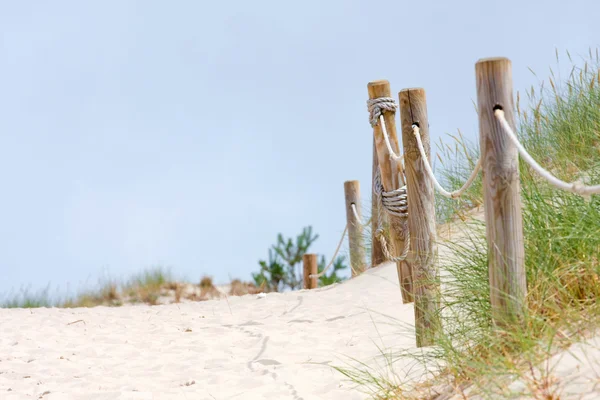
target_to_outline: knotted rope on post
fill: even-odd
[[[397,106],[394,99],[390,97],[382,97],[375,99],[371,99],[367,101],[368,108],[370,115],[370,123],[373,128],[378,124],[379,119],[383,116],[383,112],[387,111],[395,113]]]
[[[390,191],[385,191],[381,182],[380,170],[377,170],[373,183],[373,191],[376,195],[379,206],[377,216],[377,228],[375,235],[380,241],[384,255],[388,261],[398,262],[403,261],[407,258],[410,246],[410,234],[407,221],[408,213],[407,195],[406,186]],[[401,162],[402,156],[397,155],[392,148],[387,131],[383,114],[386,111],[395,113],[398,106],[393,98],[389,97],[383,97],[375,99],[369,99],[367,103],[370,119],[371,126],[374,127],[381,123],[381,127],[387,148],[390,155],[390,159]],[[383,224],[383,210],[389,214],[399,217],[403,219],[404,247],[401,255],[396,257],[390,252],[385,238]]]
[[[381,244],[383,253],[388,261],[398,262],[403,261],[407,258],[410,246],[410,234],[407,223],[408,211],[407,195],[406,186],[388,192],[384,191],[379,170],[376,173],[373,185],[374,192],[377,197],[377,201],[379,205],[377,216],[377,227],[375,235],[379,240]],[[385,238],[383,224],[383,210],[385,210],[388,214],[403,218],[404,248],[402,254],[397,257],[392,255],[388,248],[387,242]]]
[[[386,146],[390,156],[390,159],[395,161],[402,160],[402,156],[397,155],[392,148],[383,115],[384,110],[395,113],[397,106],[394,99],[389,97],[381,97],[383,98],[371,99],[367,101],[368,110],[370,115],[370,123],[373,128],[380,123]]]

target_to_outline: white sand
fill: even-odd
[[[155,306],[140,305],[111,308],[104,307],[71,309],[0,309],[0,400],[35,399],[58,400],[70,399],[113,400],[138,399],[294,399],[363,399],[369,397],[331,366],[358,366],[356,360],[365,362],[383,375],[392,376],[379,350],[415,349],[413,304],[402,305],[395,264],[387,263],[345,283],[320,289],[268,295],[264,299],[251,295],[226,299]],[[561,393],[561,398],[599,399],[600,365],[600,338],[553,357],[550,362],[554,385]],[[422,379],[421,372],[412,365],[395,362],[393,369],[397,375],[412,374],[413,380]],[[440,240],[458,241],[467,233],[448,225],[439,232]],[[518,391],[530,386],[529,382],[518,380],[510,388]],[[440,246],[440,264],[448,261],[447,249]],[[482,212],[474,212],[472,218],[481,220]]]
[[[501,400],[506,398],[528,400],[595,400],[600,399],[600,336],[595,336],[580,343],[576,343],[566,350],[561,351],[540,364],[528,370],[524,370],[521,376],[511,381],[506,382],[506,394],[500,395],[498,388],[484,389],[473,387],[468,388],[463,392],[467,398],[473,400]],[[461,394],[455,394],[442,399],[459,400],[466,398]]]
[[[594,337],[584,342],[575,344],[568,349],[557,354],[534,369],[532,373],[528,373],[522,378],[512,383],[509,387],[512,392],[519,393],[535,393],[529,398],[550,398],[553,394],[555,399],[566,400],[589,400],[600,399],[600,337]]]
[[[69,309],[0,309],[0,399],[111,399],[362,399],[368,396],[358,391],[341,373],[332,369],[332,365],[344,366],[352,358],[367,362],[379,354],[378,348],[413,348],[415,342],[414,329],[401,326],[414,323],[413,306],[402,304],[395,265],[387,263],[345,283],[316,290],[267,295],[261,299],[254,295],[202,302],[153,306],[138,305],[113,308],[104,307]]]

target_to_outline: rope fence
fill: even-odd
[[[412,125],[413,132],[416,138],[420,154],[424,161],[423,164],[428,175],[438,192],[445,197],[452,199],[457,199],[471,186],[481,169],[481,159],[478,159],[475,167],[471,174],[463,186],[459,189],[450,193],[442,187],[436,178],[433,172],[422,143],[419,126],[415,124]]]
[[[424,90],[420,88],[403,89],[399,94],[399,104],[392,98],[389,81],[373,81],[368,84],[369,97],[367,107],[374,136],[372,199],[372,215],[371,244],[380,246],[378,262],[383,259],[396,262],[403,303],[414,302],[416,339],[418,348],[434,344],[433,338],[441,329],[441,323],[436,319],[439,314],[439,282],[433,285],[430,279],[438,276],[435,211],[435,191],[447,198],[457,200],[471,187],[481,172],[488,248],[488,265],[492,319],[495,324],[515,323],[525,310],[527,289],[524,261],[523,226],[519,174],[515,169],[519,156],[538,174],[556,188],[579,195],[588,200],[595,194],[600,194],[600,185],[586,185],[580,180],[566,183],[544,168],[527,152],[509,123],[513,118],[513,109],[503,109],[501,104],[513,104],[511,62],[505,58],[480,59],[476,64],[477,101],[481,155],[464,184],[455,191],[446,190],[434,175],[430,154],[429,128]],[[321,272],[305,274],[311,278],[319,278],[326,274],[334,264],[347,233],[349,238],[352,277],[365,270],[362,230],[367,224],[361,222],[359,181],[348,181],[344,183],[346,199],[346,225],[333,256]],[[400,151],[395,119],[399,109],[404,151]],[[386,236],[384,225],[386,218],[391,229]],[[411,249],[411,235],[415,246]]]
[[[381,182],[381,175],[378,169],[373,181],[373,192],[379,205],[377,216],[377,228],[374,235],[380,242],[386,260],[396,262],[403,261],[407,258],[410,248],[410,234],[407,224],[403,224],[404,242],[404,248],[399,256],[394,256],[390,250],[384,232],[384,212],[404,219],[408,218],[408,198],[406,186],[390,191],[385,191]],[[600,185],[586,186],[580,181],[568,183],[557,178],[538,164],[524,148],[510,127],[502,109],[496,109],[494,113],[510,140],[514,144],[525,161],[541,176],[557,188],[577,194],[587,198],[591,195],[600,193]],[[390,97],[381,97],[367,101],[371,127],[380,126],[390,160],[402,163],[404,159],[403,155],[397,154],[393,149],[384,117],[385,112],[395,113],[398,107],[394,99]],[[420,156],[423,158],[423,164],[426,173],[436,189],[442,196],[452,199],[459,199],[467,189],[471,187],[482,168],[482,159],[478,159],[472,172],[461,188],[451,192],[443,188],[435,176],[421,138],[420,128],[418,124],[412,124],[411,128],[415,137]],[[323,276],[332,265],[340,249],[349,226],[346,225],[340,241],[332,259],[322,272],[314,276],[318,277]],[[362,223],[355,204],[351,203],[351,208],[355,219],[358,223]]]
[[[520,142],[518,138],[511,128],[505,116],[504,110],[497,108],[494,112],[494,114],[500,123],[505,133],[518,150],[522,158],[543,178],[556,188],[576,194],[577,194],[589,200],[591,194],[600,194],[600,185],[588,186],[579,181],[571,182],[571,183],[563,181],[552,174],[537,163]]]
[[[308,277],[313,278],[319,278],[325,274],[330,268],[333,264],[340,250],[342,245],[348,229],[348,225],[346,225],[344,229],[343,233],[338,244],[333,256],[327,266],[319,273],[315,274],[312,274]]]
[[[378,169],[373,181],[373,192],[379,205],[377,219],[377,228],[375,232],[375,237],[380,241],[383,254],[388,261],[398,262],[403,261],[407,258],[410,247],[410,234],[406,220],[408,216],[407,193],[405,185],[398,189],[389,191],[385,191],[381,182],[381,174]],[[392,147],[384,117],[384,112],[388,112],[395,113],[398,107],[394,99],[390,97],[382,97],[366,101],[372,128],[380,125],[390,160],[397,161],[402,165],[403,157],[396,154]],[[404,240],[404,248],[402,252],[399,256],[394,256],[391,252],[384,234],[383,219],[383,209],[389,214],[404,219],[402,224]]]

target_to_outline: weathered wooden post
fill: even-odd
[[[318,263],[316,254],[303,254],[303,273],[304,289],[314,289],[318,287],[318,279],[316,276],[318,272]]]
[[[361,219],[360,196],[360,188],[359,181],[354,180],[344,182],[345,200],[348,232],[350,255],[350,261],[352,278],[358,275],[366,270],[365,252],[363,236],[363,228]]]
[[[488,247],[490,292],[493,318],[497,324],[504,325],[518,321],[524,310],[527,290],[524,263],[524,249],[517,147],[512,144],[494,115],[496,109],[501,107],[510,126],[515,130],[515,126],[511,61],[506,58],[490,58],[479,60],[476,64],[476,76],[483,183],[484,207]]]
[[[378,160],[380,171],[382,184],[385,191],[390,191],[400,188],[400,183],[404,181],[397,164],[390,159],[390,155],[387,148],[380,123],[373,127]],[[413,301],[412,278],[412,273],[410,264],[405,260],[397,263],[397,268],[402,296],[403,302],[408,303]],[[390,228],[390,236],[395,248],[396,255],[400,255],[404,247],[404,233],[402,228],[403,222],[401,217],[391,215],[387,215]],[[368,85],[368,92],[370,100],[384,97],[391,97],[390,85],[388,81],[384,80],[370,82]],[[396,132],[395,117],[395,113],[385,111],[383,115],[392,149],[398,155],[398,140]]]
[[[373,155],[372,178],[372,194],[371,217],[371,268],[379,265],[385,261],[385,257],[383,251],[380,241],[377,239],[376,234],[378,222],[379,205],[377,201],[377,196],[373,187],[373,182],[375,182],[375,177],[378,172],[379,167],[375,137],[373,143]]]
[[[435,200],[434,184],[426,173],[424,164],[426,160],[421,157],[413,130],[413,124],[419,126],[421,137],[427,158],[430,160],[430,143],[425,91],[421,88],[403,89],[399,94],[400,113],[408,203],[408,223],[410,235],[410,242],[411,261],[415,307],[415,322],[417,346],[420,347],[433,345],[435,337],[442,327],[439,313],[440,305],[440,293],[439,272],[437,259]]]

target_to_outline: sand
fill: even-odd
[[[351,358],[385,366],[386,362],[376,359],[382,349],[415,347],[414,327],[413,305],[402,303],[395,264],[387,263],[349,281],[316,290],[269,294],[262,298],[252,295],[200,302],[151,306],[144,305],[66,309],[0,309],[0,400],[31,399],[219,399],[363,399],[369,397],[332,366],[357,365]]]
[[[314,290],[231,297],[207,301],[151,306],[143,305],[66,309],[0,309],[0,400],[35,399],[55,400],[72,399],[112,400],[139,399],[279,399],[284,400],[339,399],[349,400],[370,398],[333,366],[356,368],[363,362],[375,373],[393,379],[395,375],[405,380],[408,375],[413,382],[426,378],[422,370],[403,360],[396,361],[391,370],[382,352],[415,349],[413,304],[402,304],[395,264],[386,263],[346,282]],[[547,366],[555,379],[552,384],[561,394],[560,399],[575,398],[595,399],[600,397],[597,386],[600,381],[600,337],[552,357]],[[462,225],[450,225],[439,229],[439,241],[460,241],[468,233]],[[510,388],[518,392],[531,386],[528,379],[513,381]],[[440,266],[451,258],[446,247],[439,246]],[[471,217],[480,221],[484,215],[477,210]]]

